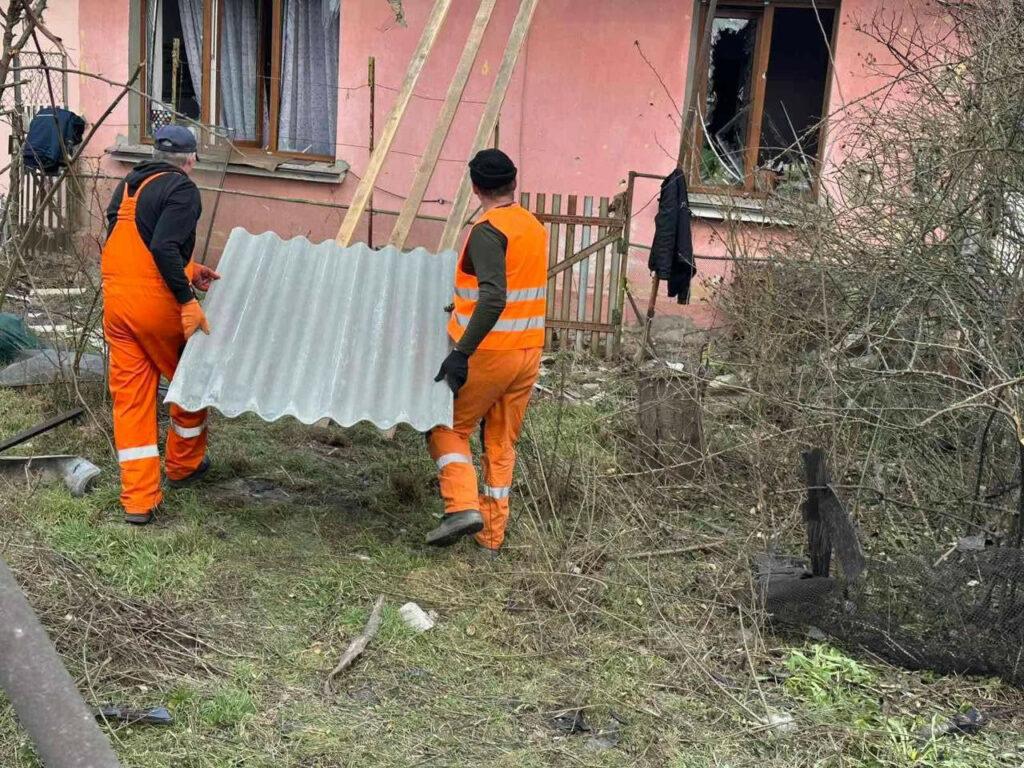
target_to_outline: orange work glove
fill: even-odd
[[[197,289],[204,292],[208,291],[213,281],[219,280],[221,277],[216,271],[202,264],[190,263],[191,268],[190,280],[193,286]]]
[[[210,327],[201,307],[198,300],[194,299],[181,306],[181,316],[182,330],[187,341],[198,330],[202,330],[207,336],[210,332]]]

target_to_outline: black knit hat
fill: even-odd
[[[492,190],[500,188],[514,181],[517,175],[517,170],[511,159],[503,152],[497,149],[486,149],[477,153],[469,164],[471,180],[475,186],[482,190]]]

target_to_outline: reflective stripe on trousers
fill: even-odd
[[[159,458],[159,450],[156,444],[151,445],[122,449],[118,450],[118,459],[119,463],[123,463],[141,460],[151,458]]]
[[[439,470],[451,464],[468,464],[472,465],[472,461],[471,457],[463,454],[455,453],[449,453],[441,456],[436,459],[436,464]]]
[[[206,429],[206,424],[205,419],[201,425],[194,427],[187,427],[180,424],[172,419],[171,426],[176,435],[184,439],[194,439],[202,435]]]
[[[483,488],[483,493],[490,498],[499,500],[508,498],[511,490],[509,486],[501,487],[494,487],[485,485]]]

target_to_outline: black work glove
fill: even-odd
[[[468,377],[468,355],[457,349],[453,349],[443,362],[436,377],[434,382],[446,381],[456,397],[459,391],[465,383]]]

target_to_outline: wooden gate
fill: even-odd
[[[631,189],[613,198],[554,194],[520,194],[522,207],[533,212],[549,231],[546,350],[566,349],[587,350],[602,357],[616,355],[620,345],[622,324]]]

